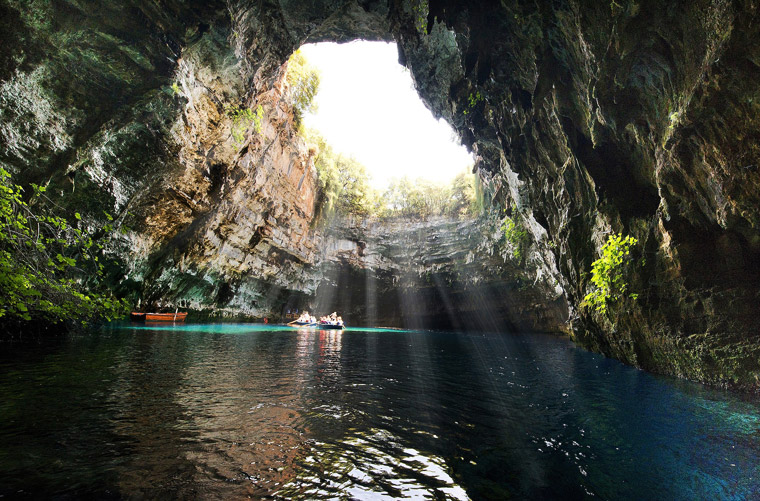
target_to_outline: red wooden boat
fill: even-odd
[[[132,312],[130,315],[130,320],[142,322],[151,322],[155,321],[164,322],[184,322],[188,312],[164,313],[148,313]]]

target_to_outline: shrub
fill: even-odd
[[[225,112],[232,120],[231,133],[234,139],[237,144],[242,144],[245,138],[245,134],[249,129],[253,128],[253,132],[257,134],[261,131],[261,127],[263,115],[263,109],[260,103],[254,111],[248,108],[242,108],[238,106],[226,105]]]
[[[517,261],[522,261],[524,257],[528,246],[530,242],[528,232],[521,222],[518,215],[511,217],[506,217],[502,224],[502,229],[506,240],[511,246],[513,256]]]
[[[617,234],[611,234],[602,248],[602,256],[592,263],[591,282],[595,288],[592,292],[585,296],[584,303],[602,314],[606,313],[610,302],[619,300],[624,297],[628,297],[634,300],[638,298],[638,294],[628,293],[629,286],[627,279],[633,267],[638,264],[631,255],[631,250],[639,242],[634,237]]]
[[[20,186],[11,184],[9,173],[0,167],[0,317],[12,318],[25,321],[44,321],[54,323],[69,321],[82,324],[97,318],[111,319],[126,313],[128,306],[125,301],[116,299],[106,290],[99,291],[104,270],[102,237],[113,230],[111,216],[106,214],[108,221],[103,227],[91,232],[84,230],[80,215],[75,212],[76,227],[64,219],[45,208],[44,187],[33,185],[34,194],[29,204],[22,199],[23,190]]]

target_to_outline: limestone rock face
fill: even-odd
[[[622,3],[566,2],[538,5],[519,2],[510,7],[484,3],[430,2],[429,28],[436,18],[455,32],[463,65],[463,78],[454,73],[448,86],[448,103],[430,99],[430,105],[457,125],[464,138],[470,138],[483,161],[480,165],[502,205],[516,207],[543,252],[548,271],[554,270],[570,304],[574,339],[585,346],[646,369],[714,383],[757,388],[760,380],[759,301],[758,164],[758,44],[758,4],[753,2],[626,2]],[[582,305],[584,296],[591,290],[588,273],[608,233],[632,234],[640,243],[637,251],[645,262],[628,280],[640,298],[613,303],[608,314],[599,314]],[[436,31],[429,29],[430,36],[409,37],[403,46],[414,69]]]
[[[504,237],[498,218],[492,216],[469,220],[436,219],[420,222],[400,220],[382,221],[342,221],[326,231],[321,271],[323,276],[314,303],[316,311],[338,310],[349,325],[375,325],[423,329],[437,328],[494,332],[508,328],[522,332],[562,332],[566,329],[567,306],[561,291],[550,276],[540,276],[539,262],[535,253],[516,260]]]
[[[316,285],[309,269],[316,259],[320,238],[312,228],[316,190],[316,173],[311,155],[295,132],[291,108],[283,94],[285,85],[282,71],[274,84],[260,92],[244,90],[241,80],[241,64],[224,37],[213,36],[213,31],[182,51],[174,86],[183,111],[169,133],[175,142],[181,166],[161,182],[160,188],[147,196],[141,194],[134,204],[145,219],[135,230],[147,250],[135,264],[131,278],[149,286],[141,295],[148,302],[182,303],[197,310],[213,310],[216,314],[268,316],[279,309],[284,291],[312,292]]]
[[[79,210],[94,224],[106,209],[130,229],[113,251],[122,257],[127,270],[113,280],[141,299],[253,315],[271,314],[296,296],[308,301],[322,280],[345,262],[346,270],[376,269],[374,260],[395,260],[393,246],[408,236],[387,228],[367,230],[367,255],[361,257],[345,235],[326,235],[311,228],[316,185],[310,157],[296,137],[283,95],[282,64],[302,42],[361,38],[397,41],[401,63],[409,68],[422,99],[435,114],[448,120],[478,157],[477,168],[496,207],[517,216],[532,236],[530,270],[551,302],[562,292],[573,338],[583,346],[649,370],[753,390],[760,387],[760,194],[760,44],[760,7],[755,0],[517,2],[434,0],[336,0],[272,2],[84,1],[40,3],[0,0],[0,142],[0,164],[22,183],[47,184],[63,206]],[[611,232],[637,237],[636,254],[646,262],[626,278],[639,299],[623,299],[602,315],[584,305],[592,263]],[[436,267],[419,254],[414,263],[385,267],[397,278],[414,268],[418,279]],[[238,122],[235,110],[259,108],[264,112],[260,129]],[[490,263],[489,250],[472,242],[473,262]],[[448,253],[423,238],[413,252]],[[443,222],[427,228],[428,235],[453,236]]]

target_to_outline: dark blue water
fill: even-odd
[[[320,331],[246,325],[193,325],[157,328],[117,325],[98,333],[42,343],[5,344],[0,349],[0,495],[9,498],[65,498],[234,499],[246,497],[395,499],[405,497],[424,499],[757,499],[760,492],[760,404],[730,394],[648,374],[575,348],[567,339],[530,335],[486,335],[372,330]]]

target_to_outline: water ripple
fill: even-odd
[[[567,340],[544,336],[384,331],[325,332],[258,326],[225,324],[154,328],[117,327],[93,334],[42,344],[9,346],[0,352],[0,496],[38,498],[146,498],[229,499],[273,497],[283,499],[587,499],[751,499],[760,489],[760,405],[696,385],[653,376],[573,347]]]

